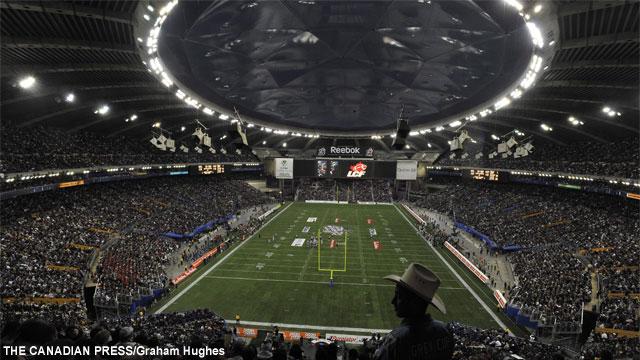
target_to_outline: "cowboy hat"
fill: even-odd
[[[436,292],[441,282],[439,278],[430,270],[420,264],[415,263],[411,263],[401,277],[394,275],[389,275],[383,278],[389,280],[406,288],[430,303],[443,314],[446,314],[446,307]]]

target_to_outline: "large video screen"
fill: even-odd
[[[350,178],[354,179],[365,178],[395,178],[396,162],[392,161],[354,160],[319,159],[317,160],[295,160],[294,173],[294,177],[340,178]]]

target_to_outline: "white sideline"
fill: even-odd
[[[291,329],[289,328],[300,329],[332,331],[359,332],[370,334],[375,333],[388,333],[392,330],[388,329],[378,329],[360,328],[344,327],[324,326],[320,326],[301,324],[293,324],[273,322],[242,321],[241,319],[240,324],[242,326],[246,325],[270,327],[277,326],[280,328]],[[224,320],[229,324],[235,324],[235,320]]]
[[[250,240],[254,237],[252,236],[259,232],[271,222],[287,210],[293,203],[292,201],[290,204],[264,224],[255,232],[251,235],[245,240],[229,252],[217,262],[208,269],[202,274],[198,278],[183,289],[176,295],[167,301],[164,305],[154,312],[154,314],[160,314],[170,306],[177,300],[181,297],[195,285],[213,270],[223,263],[226,259]]]
[[[433,251],[448,268],[461,283],[472,295],[484,309],[503,330],[509,329],[491,310],[487,305],[479,296],[462,278],[444,258],[422,235],[415,226],[398,207],[397,205],[394,205],[395,208],[401,215],[413,228],[420,237],[430,246]]]

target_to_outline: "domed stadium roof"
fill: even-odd
[[[42,124],[72,131],[91,130],[108,136],[123,135],[146,137],[156,121],[173,131],[194,124],[195,118],[222,132],[229,127],[228,117],[236,107],[244,120],[256,125],[248,130],[249,143],[273,146],[286,142],[289,148],[308,148],[319,140],[292,133],[327,134],[338,133],[366,137],[374,133],[389,135],[403,106],[412,128],[425,130],[407,138],[412,149],[445,148],[455,127],[446,126],[460,119],[468,130],[486,135],[506,133],[515,129],[560,144],[578,140],[612,141],[638,132],[638,3],[622,1],[546,2],[520,1],[521,9],[514,8],[513,1],[426,1],[342,2],[338,4],[313,1],[223,1],[178,2],[161,25],[156,50],[168,78],[175,81],[169,88],[153,70],[148,45],[149,35],[167,2],[94,1],[54,2],[5,1],[0,4],[2,86],[0,111],[3,121],[25,127]],[[534,50],[543,60],[533,86],[516,98],[509,92],[525,76]],[[540,51],[533,46],[526,22],[537,24],[544,46]],[[505,93],[511,98],[507,107],[479,116],[482,109],[492,109]],[[19,79],[30,75],[37,81],[28,91],[18,86]],[[385,136],[371,140],[387,150],[392,139]],[[273,130],[291,128],[290,133],[260,131],[271,123]],[[105,103],[111,108],[107,115],[93,113]],[[199,109],[183,101],[189,96],[200,101]],[[192,93],[178,98],[175,93],[181,88]],[[74,102],[65,101],[68,93],[74,93]],[[607,107],[615,110],[615,116],[601,110]],[[467,113],[475,114],[475,121],[469,121]],[[543,124],[553,128],[553,132],[542,129]],[[135,113],[137,121],[125,121]]]
[[[493,101],[520,79],[527,70],[534,48],[525,20],[515,9],[506,9],[501,2],[435,1],[358,1],[354,2],[310,1],[277,1],[255,2],[219,1],[205,3],[185,1],[177,4],[160,29],[158,52],[165,71],[198,97],[224,108],[233,109],[265,126],[323,133],[358,135],[394,131],[402,106],[412,128],[436,127],[446,118],[466,116],[469,110],[489,101]]]

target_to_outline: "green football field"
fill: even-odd
[[[405,215],[394,205],[352,205],[291,203],[287,205],[249,239],[218,257],[216,263],[209,264],[194,274],[155,309],[167,312],[207,307],[231,320],[238,312],[242,320],[267,324],[273,323],[296,324],[303,328],[323,327],[371,329],[389,329],[398,325],[391,302],[395,286],[382,278],[389,274],[401,274],[410,262],[422,263],[435,272],[443,282],[438,292],[446,304],[448,312],[443,316],[435,310],[429,310],[435,318],[447,321],[456,321],[480,327],[499,327],[496,322],[452,272],[433,250],[416,232]],[[306,246],[312,236],[317,235],[319,230],[323,239],[318,247]],[[293,246],[295,239],[306,239],[301,246]],[[330,288],[331,268],[335,284]],[[373,243],[379,240],[380,248],[376,250]]]

